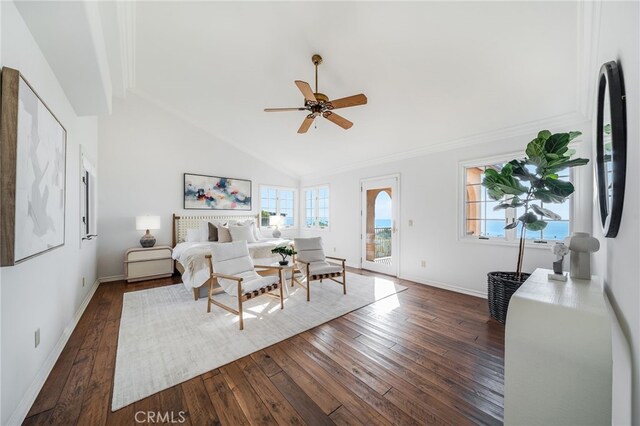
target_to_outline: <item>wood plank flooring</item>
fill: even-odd
[[[314,425],[335,425],[501,424],[503,417],[503,367],[504,327],[489,318],[485,300],[396,279],[409,288],[392,299],[365,307],[260,351],[151,396],[115,412],[110,411],[118,332],[124,293],[181,282],[179,276],[173,278],[128,285],[119,281],[100,285],[32,407],[24,424],[85,425],[183,424],[188,425],[265,425],[269,424]],[[366,271],[351,270],[364,275],[377,275]]]

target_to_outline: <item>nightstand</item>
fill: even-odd
[[[168,246],[156,246],[149,248],[132,248],[126,251],[124,264],[125,268],[125,281],[132,282],[172,276],[174,265],[172,257],[172,248]]]

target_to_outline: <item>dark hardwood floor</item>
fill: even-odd
[[[504,327],[488,317],[486,300],[400,280],[409,289],[398,294],[399,306],[367,306],[282,342],[149,397],[115,412],[110,410],[117,341],[123,293],[180,282],[179,277],[124,286],[124,281],[100,285],[25,420],[24,424],[89,425],[187,424],[195,425],[292,424],[322,425],[327,424],[379,425],[430,424],[501,424],[503,417],[503,365]],[[375,275],[364,271],[351,270],[356,273]]]

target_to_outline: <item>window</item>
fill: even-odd
[[[321,186],[319,187],[306,188],[304,192],[304,197],[305,227],[309,228],[320,229],[328,228],[330,220],[330,191],[328,186]]]
[[[295,218],[296,190],[288,188],[270,187],[262,186],[260,192],[261,226],[266,227],[270,226],[270,217],[278,215],[283,216],[283,227],[291,227],[295,226]]]
[[[486,189],[482,184],[485,170],[490,169],[500,171],[505,162],[497,162],[490,165],[472,165],[464,167],[464,237],[470,238],[493,239],[501,239],[507,241],[514,241],[519,239],[522,228],[520,223],[516,229],[505,230],[504,226],[517,220],[524,212],[524,207],[495,210],[493,209],[501,202],[492,200],[488,195]],[[571,234],[571,196],[564,203],[547,205],[539,201],[535,201],[531,203],[551,210],[562,217],[558,220],[551,220],[547,218],[539,217],[547,222],[547,226],[542,231],[526,231],[526,240],[542,241],[563,240]],[[568,169],[559,173],[558,178],[571,181],[572,177]]]

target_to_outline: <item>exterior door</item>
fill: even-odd
[[[361,262],[362,268],[373,271],[395,276],[398,274],[398,246],[399,234],[398,230],[399,184],[399,177],[397,176],[369,179],[361,181],[362,246]]]

